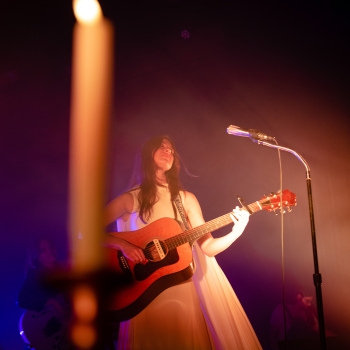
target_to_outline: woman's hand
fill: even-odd
[[[135,264],[139,263],[146,264],[148,261],[145,256],[143,251],[141,248],[130,243],[125,240],[119,238],[114,236],[112,231],[111,233],[107,234],[105,239],[103,243],[104,246],[110,248],[120,250],[127,259],[131,261]]]
[[[145,264],[149,261],[146,258],[142,249],[132,244],[125,241],[124,241],[120,250],[121,250],[124,256],[135,264],[140,263]]]
[[[232,220],[235,224],[231,232],[226,235],[221,237],[215,238],[209,233],[200,238],[197,242],[200,247],[204,253],[208,256],[214,256],[228,248],[243,232],[248,223],[250,214],[246,211],[241,209],[237,206],[233,210],[231,216]],[[196,227],[201,225],[205,223],[200,206],[196,198],[192,193],[186,192],[185,203],[185,208],[191,223],[192,227]]]
[[[234,228],[233,226],[232,232],[237,238],[242,234],[247,225],[249,221],[249,217],[250,215],[248,211],[240,209],[237,205],[236,207],[232,212],[230,215],[234,224]]]
[[[243,232],[248,223],[250,214],[247,211],[239,209],[239,207],[235,207],[230,215],[235,225],[234,226],[231,232],[224,236],[214,238],[211,234],[207,234],[198,240],[198,243],[204,253],[209,256],[214,256],[228,248]]]

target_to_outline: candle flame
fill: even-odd
[[[95,0],[74,0],[73,3],[73,10],[76,18],[78,22],[80,22],[84,24],[92,24],[96,22],[101,19],[102,15],[102,11],[99,3]]]

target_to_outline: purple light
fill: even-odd
[[[190,34],[188,30],[182,30],[181,35],[182,38],[185,39],[185,40],[190,38]]]

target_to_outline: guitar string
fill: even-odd
[[[231,223],[232,221],[230,214],[229,213],[210,221],[200,226],[183,232],[173,237],[168,238],[162,241],[167,245],[168,251],[173,249],[181,245],[197,239],[203,235],[208,232],[214,231]],[[265,202],[261,200],[254,203],[248,205],[249,208],[253,213],[262,210],[258,203],[265,205],[266,203],[270,203],[270,197],[266,197]],[[147,246],[143,249],[145,253],[150,253],[155,247],[147,247]],[[282,196],[280,196],[280,200],[282,201]],[[283,207],[282,202],[281,203],[281,207]],[[152,242],[151,240],[148,244]]]
[[[174,248],[179,245],[184,244],[201,236],[201,235],[219,228],[224,226],[228,224],[232,221],[230,214],[226,214],[214,220],[210,221],[203,225],[183,232],[176,236],[165,239],[164,242],[168,243],[167,246],[171,246],[173,250],[173,245],[175,244]],[[145,247],[145,251],[149,251],[150,248]],[[216,222],[221,222],[218,226]],[[182,244],[177,244],[179,242]]]
[[[173,249],[180,245],[187,243],[196,239],[200,237],[206,233],[216,230],[229,224],[232,222],[230,214],[232,213],[228,213],[216,219],[210,221],[200,226],[183,232],[176,236],[165,239],[164,241],[169,250]],[[261,210],[257,203],[253,203],[247,206],[254,212]],[[143,250],[147,253],[154,249],[153,247],[147,247]]]

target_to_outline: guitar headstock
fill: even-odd
[[[296,195],[292,192],[286,189],[282,191],[282,194],[279,190],[276,195],[275,193],[271,192],[269,196],[265,195],[263,197],[259,202],[263,210],[266,210],[270,212],[272,211],[276,213],[277,210],[281,210],[282,212],[281,205],[282,202],[282,208],[287,208],[288,212],[292,211],[291,210],[290,206],[296,206],[297,204],[296,199]]]

